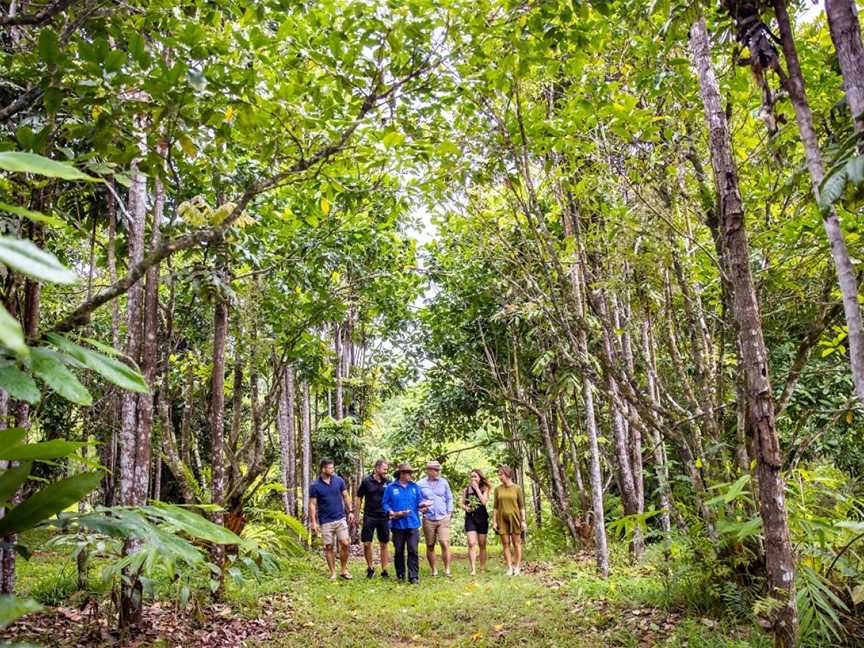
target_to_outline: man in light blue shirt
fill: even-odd
[[[436,542],[441,546],[442,557],[446,576],[451,576],[450,523],[454,506],[452,493],[448,481],[440,476],[441,470],[441,464],[434,460],[427,463],[426,468],[427,476],[418,482],[424,498],[430,504],[423,517],[423,531],[427,549],[427,558],[434,577],[438,575],[436,564],[435,548]]]

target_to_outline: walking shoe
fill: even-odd
[[[382,570],[380,574],[380,577],[383,579],[387,579],[389,578],[389,574],[387,570]]]
[[[513,575],[516,576],[520,575],[521,573],[521,568],[519,567],[515,567],[513,570]]]
[[[419,583],[419,579],[415,578],[413,578],[409,581],[411,585],[418,585]]]
[[[452,574],[450,570],[446,570],[445,572],[445,576],[448,578],[451,578],[452,576]]]
[[[514,575],[514,571],[512,567],[508,567],[506,574],[508,576],[512,576]]]
[[[370,567],[368,569],[367,567],[366,577],[370,579],[374,577],[375,569]]]

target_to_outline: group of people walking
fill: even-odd
[[[441,474],[442,466],[437,460],[426,463],[426,477],[414,482],[414,469],[407,463],[400,463],[391,481],[388,463],[379,458],[370,474],[364,478],[357,491],[357,498],[364,502],[361,535],[369,579],[375,576],[373,545],[376,535],[380,548],[380,577],[389,578],[389,544],[392,536],[396,579],[414,584],[419,582],[419,544],[421,529],[426,547],[426,555],[433,577],[439,574],[436,546],[440,546],[444,574],[451,577],[450,527],[455,505],[449,482]],[[513,470],[503,465],[498,470],[500,485],[494,488],[479,469],[471,470],[468,485],[462,493],[459,504],[465,513],[465,527],[471,576],[476,575],[478,561],[481,570],[485,571],[487,557],[486,544],[490,521],[487,505],[491,494],[493,502],[491,526],[500,537],[509,577],[520,573],[523,533],[527,530],[523,491],[513,480]],[[345,481],[335,473],[334,463],[328,459],[320,461],[320,475],[309,488],[309,515],[313,532],[320,534],[331,579],[352,579],[348,565],[350,542],[350,527],[355,521],[354,509]],[[336,551],[338,545],[341,571],[337,577]]]

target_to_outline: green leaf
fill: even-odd
[[[33,373],[47,384],[53,390],[66,399],[80,405],[92,405],[92,397],[86,389],[78,380],[74,374],[65,366],[61,355],[43,347],[31,348]]]
[[[161,519],[182,531],[197,538],[219,544],[240,544],[244,542],[241,538],[226,528],[209,521],[200,514],[175,505],[161,503],[141,508],[147,515]]]
[[[26,402],[32,404],[39,402],[41,396],[40,392],[33,379],[30,375],[22,371],[12,364],[0,366],[0,387],[9,393],[12,397]]]
[[[864,181],[864,155],[860,155],[850,159],[847,163],[846,168],[846,172],[849,182],[853,183],[856,186],[860,186]]]
[[[824,179],[820,188],[819,204],[820,210],[827,211],[838,200],[841,198],[845,190],[847,176],[846,167],[841,167],[833,172]]]
[[[57,481],[49,484],[20,504],[8,510],[5,516],[0,522],[0,535],[6,535],[20,532],[33,528],[42,522],[50,518],[80,500],[99,486],[101,481],[101,474],[97,472],[87,472]]]
[[[54,439],[49,441],[20,445],[10,449],[0,452],[0,459],[11,460],[47,460],[64,458],[69,456],[86,444],[79,442],[73,442],[60,439]]]
[[[29,356],[29,349],[26,344],[20,324],[16,319],[12,317],[4,307],[0,306],[0,345],[4,346],[21,358],[25,358]]]
[[[22,599],[12,595],[0,595],[0,627],[4,627],[19,618],[27,614],[40,611],[43,607],[32,599]]]
[[[14,448],[22,443],[26,436],[27,432],[24,428],[8,428],[0,431],[0,459],[4,458],[4,456]]]
[[[64,221],[55,217],[22,207],[0,202],[0,210],[20,216],[31,221],[58,227],[64,226]]]
[[[30,474],[32,469],[32,462],[25,462],[20,465],[4,470],[0,475],[0,506],[4,506],[12,497],[21,485],[26,481]]]
[[[149,389],[145,379],[141,374],[119,360],[76,344],[61,335],[50,334],[46,337],[60,350],[79,361],[88,368],[96,372],[110,382],[126,390],[139,393],[148,393]]]
[[[38,50],[41,59],[49,64],[56,64],[59,58],[60,54],[57,35],[55,31],[49,27],[40,30],[38,40]]]
[[[31,241],[3,236],[0,239],[0,261],[13,269],[39,280],[62,284],[70,284],[75,282],[79,279],[76,274],[62,265],[53,254],[42,250]]]
[[[91,182],[102,182],[102,180],[88,175],[71,165],[32,153],[17,151],[2,151],[0,155],[0,169],[11,172],[30,173],[50,177],[54,177],[69,180],[81,180]]]

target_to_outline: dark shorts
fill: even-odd
[[[476,532],[477,534],[484,535],[488,534],[489,523],[488,516],[474,516],[466,513],[465,520],[465,532]]]
[[[382,543],[387,543],[390,539],[390,534],[389,521],[384,518],[377,519],[364,516],[361,532],[361,542],[365,543],[372,542],[375,534],[377,533],[378,541]]]

